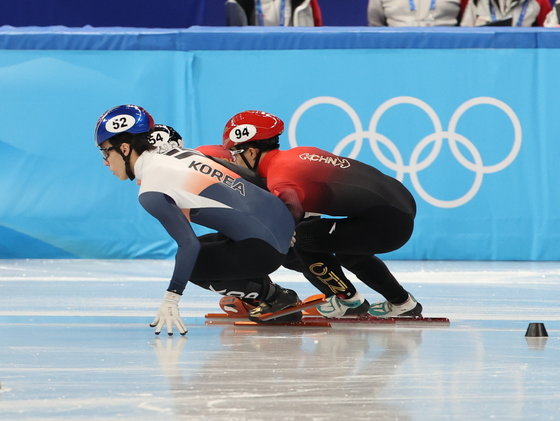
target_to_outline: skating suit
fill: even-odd
[[[160,221],[179,246],[176,258],[176,265],[171,285],[176,284],[174,290],[181,289],[189,278],[195,264],[201,245],[193,231],[190,222],[213,229],[236,242],[251,239],[261,240],[282,254],[287,253],[294,226],[292,217],[284,205],[277,197],[247,181],[238,174],[197,151],[190,149],[182,150],[174,149],[163,155],[150,151],[141,154],[134,166],[136,176],[140,183],[139,201],[146,210]],[[221,262],[214,262],[219,266]]]
[[[413,197],[407,189],[397,180],[382,173],[373,167],[355,160],[338,156],[315,147],[297,147],[286,151],[274,150],[267,153],[259,164],[258,173],[265,179],[269,190],[284,201],[296,217],[303,212],[312,212],[335,216],[359,216],[371,209],[380,206],[393,208],[414,217],[416,213],[416,205]]]

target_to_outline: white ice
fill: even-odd
[[[0,260],[0,420],[7,420],[358,420],[548,420],[560,418],[560,262],[387,262],[397,277],[424,305],[424,316],[446,316],[451,324],[334,325],[330,328],[265,327],[251,328],[205,324],[204,314],[218,311],[218,296],[190,284],[181,303],[181,310],[190,332],[184,337],[156,337],[148,326],[158,307],[173,268],[172,261],[90,260]],[[303,298],[316,292],[299,274],[280,269],[272,276],[276,282],[296,290]],[[544,323],[548,338],[525,338],[526,327],[533,322]],[[356,287],[373,303],[381,298],[357,280]]]

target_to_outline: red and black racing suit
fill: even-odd
[[[357,292],[343,272],[341,266],[349,270],[367,285],[381,294],[390,302],[397,303],[405,301],[408,295],[383,262],[375,254],[390,252],[403,246],[412,235],[416,210],[415,200],[403,184],[373,167],[352,159],[341,157],[320,149],[311,147],[298,147],[285,151],[276,150],[268,151],[258,166],[258,174],[265,179],[268,190],[281,199],[287,206],[298,223],[296,227],[295,259],[291,252],[284,266],[301,271],[319,290],[329,296],[335,294],[341,298],[349,298]],[[327,216],[306,218],[305,213],[317,213]]]

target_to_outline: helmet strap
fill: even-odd
[[[240,155],[243,161],[247,167],[249,169],[256,172],[258,167],[258,166],[262,153],[261,149],[257,148],[256,148],[258,151],[257,155],[255,159],[255,161],[252,166],[245,156],[245,152],[244,152]]]
[[[252,169],[256,172],[258,167],[259,162],[262,155],[262,151],[259,147],[258,152],[258,153],[255,159],[254,165]]]
[[[135,178],[135,176],[133,172],[132,171],[130,164],[130,153],[129,155],[125,157],[125,169],[126,173],[130,180],[134,180]]]
[[[124,154],[120,148],[119,146],[116,150],[121,156],[123,158],[125,165],[125,171],[127,175],[130,180],[134,180],[135,176],[131,168],[130,161],[131,152],[130,151],[128,155],[124,155]]]

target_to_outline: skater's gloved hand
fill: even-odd
[[[181,295],[168,291],[164,296],[163,301],[154,320],[150,325],[151,327],[155,327],[155,334],[158,335],[161,331],[163,326],[166,326],[169,337],[173,335],[173,327],[175,326],[181,335],[185,335],[187,331],[181,319],[178,306]]]

